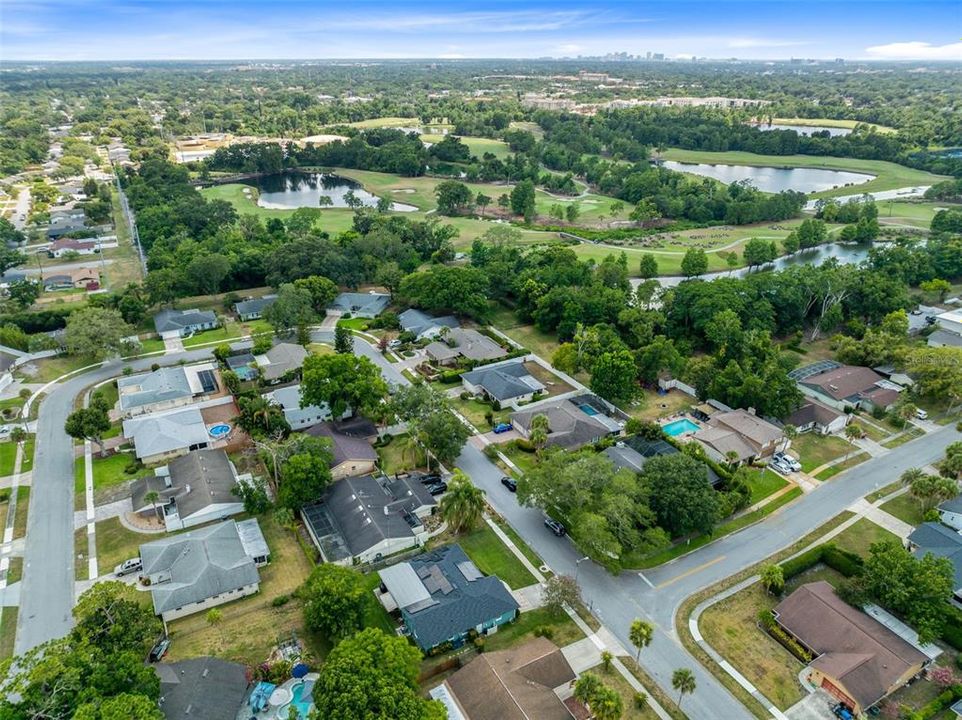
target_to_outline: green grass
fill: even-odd
[[[17,501],[15,513],[13,538],[16,539],[25,536],[29,507],[30,486],[19,486],[17,490]]]
[[[802,495],[802,490],[796,487],[760,508],[720,524],[711,536],[701,534],[693,536],[689,542],[680,542],[666,549],[652,555],[642,556],[627,554],[622,557],[622,566],[640,569],[650,568],[662,564],[703,546],[711,542],[759,521]]]
[[[914,527],[919,525],[924,521],[923,514],[920,507],[919,502],[908,493],[905,493],[882,504],[880,508],[886,512]]]
[[[824,469],[815,476],[816,479],[824,481],[829,479],[840,473],[869,459],[869,453],[861,452],[844,461]]]
[[[552,642],[561,647],[577,641],[585,637],[583,633],[569,616],[565,613],[553,614],[542,608],[538,608],[520,614],[514,622],[500,627],[497,633],[487,636],[485,640],[485,650],[490,651],[501,650],[519,643],[523,640],[531,639],[536,628],[549,628]]]
[[[602,681],[604,685],[614,690],[621,697],[623,709],[622,720],[655,720],[659,717],[651,707],[647,706],[643,709],[638,709],[634,703],[635,690],[616,669],[612,668],[606,672],[600,664],[588,670],[594,674]]]
[[[87,526],[85,525],[74,531],[75,565],[75,580],[85,580],[89,579],[89,568],[88,555],[89,548]],[[102,574],[106,574],[112,571],[114,566],[107,567],[105,566],[101,567],[98,562],[98,571]]]
[[[129,474],[125,470],[136,458],[133,453],[116,453],[105,458],[100,457],[98,449],[95,444],[92,449],[93,454],[92,463],[94,491],[131,481],[137,478],[139,473]],[[82,455],[75,460],[75,493],[82,494],[85,489],[84,459]]]
[[[0,609],[0,660],[13,657],[18,617],[18,607],[4,607]]]
[[[891,449],[897,447],[920,437],[925,434],[924,430],[915,426],[911,427],[899,435],[881,443],[883,447]]]
[[[185,348],[219,341],[224,342],[235,339],[241,336],[241,330],[239,325],[233,322],[229,322],[224,326],[198,333],[189,338],[184,339],[183,343]]]
[[[451,400],[451,406],[465,417],[481,432],[486,432],[492,428],[485,418],[485,414],[490,411],[493,415],[493,423],[498,423],[506,420],[511,412],[510,408],[494,411],[491,404],[475,399],[463,400],[458,397]]]
[[[840,548],[857,554],[863,557],[867,558],[869,554],[869,548],[873,543],[891,540],[900,543],[899,537],[866,518],[862,518],[830,541]]]
[[[367,331],[370,323],[369,319],[358,317],[354,317],[350,318],[337,320],[337,326],[342,327],[346,327],[349,329],[357,331]]]
[[[458,543],[479,569],[487,575],[495,575],[508,584],[513,590],[533,584],[537,581],[520,561],[485,522],[477,528],[467,533],[446,538]]]
[[[903,485],[901,481],[895,481],[865,496],[865,498],[868,502],[873,503],[882,498],[891,494],[901,488]]]
[[[812,194],[809,197],[824,198],[887,190],[919,185],[930,185],[948,178],[884,161],[804,155],[763,155],[739,151],[721,152],[695,151],[669,148],[662,156],[666,159],[682,162],[746,165],[750,166],[818,168],[839,170],[871,174],[875,176],[874,180],[854,186],[837,188]]]
[[[69,356],[64,355],[39,360],[29,363],[37,368],[37,373],[29,377],[31,382],[47,383],[54,380],[67,373],[92,365],[99,364],[99,361],[87,357]]]
[[[936,213],[941,209],[952,206],[946,203],[891,200],[881,200],[876,202],[879,212],[879,221],[883,224],[906,224],[924,229],[928,229]]]
[[[506,456],[525,474],[530,472],[538,465],[538,459],[536,454],[532,452],[527,452],[518,448],[512,441],[498,446],[498,449]]]
[[[852,445],[843,439],[835,436],[824,436],[814,432],[810,432],[799,435],[792,440],[791,449],[799,458],[803,472],[808,473],[826,463],[844,455],[854,449]]]
[[[391,475],[395,473],[416,468],[423,464],[423,452],[418,445],[409,445],[406,434],[394,436],[389,444],[376,448],[378,454],[380,469],[386,474]]]
[[[420,127],[422,124],[420,118],[414,117],[409,118],[401,117],[382,117],[347,123],[347,126],[363,129],[378,128],[405,127]]]
[[[550,363],[552,356],[560,346],[556,336],[549,333],[542,332],[532,325],[526,325],[520,322],[512,310],[499,306],[494,309],[491,325],[495,327],[510,338],[532,352],[538,355]]]
[[[539,569],[543,564],[543,561],[527,544],[514,529],[501,518],[497,516],[492,518],[499,527],[511,540],[528,560],[533,565]],[[545,577],[549,577],[552,573],[550,572],[542,573]]]
[[[490,153],[501,160],[511,155],[511,151],[507,144],[503,141],[489,138],[466,136],[458,136],[463,144],[469,148],[473,156],[482,159],[485,153]],[[436,144],[442,141],[446,136],[438,134],[421,134],[420,139],[425,143]]]
[[[789,484],[787,480],[769,469],[765,469],[754,473],[749,483],[751,489],[750,504],[753,505],[758,502],[780,490]]]
[[[0,476],[8,476],[13,474],[15,467],[15,462],[17,447],[17,443],[10,441],[0,443]],[[21,472],[23,473],[31,471],[33,463],[35,439],[35,435],[29,435],[23,446],[23,456],[21,464]]]
[[[878,132],[885,133],[892,133],[896,130],[890,127],[871,123],[863,123],[857,120],[839,119],[815,118],[775,118],[771,121],[775,124],[780,124],[804,126],[814,126],[853,129],[860,124],[865,124],[875,128]]]
[[[169,534],[147,534],[134,532],[123,526],[117,517],[97,522],[95,527],[98,564],[101,574],[112,572],[113,568],[125,560],[138,555],[140,545],[166,536]],[[82,529],[86,534],[86,527]]]

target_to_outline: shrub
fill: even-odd
[[[141,466],[139,461],[133,460],[125,466],[124,471],[127,474],[135,474],[140,470]]]
[[[840,573],[846,577],[850,577],[861,574],[863,563],[862,557],[854,553],[840,549],[831,544],[823,545],[823,550],[821,560],[824,564]]]
[[[471,394],[470,393],[466,391],[462,391],[459,396],[461,400],[462,400],[466,401],[471,399]]]
[[[523,438],[520,438],[514,441],[516,447],[523,452],[529,453],[533,453],[537,450],[533,443],[528,440]]]
[[[636,692],[633,696],[633,703],[636,709],[643,710],[648,707],[648,695],[644,693],[640,692]]]
[[[548,626],[538,626],[533,630],[535,637],[543,637],[549,640],[553,638],[554,632],[552,628]]]
[[[498,450],[496,446],[488,444],[490,445],[486,445],[483,451],[486,457],[491,460],[496,460],[498,456]]]
[[[485,646],[485,639],[482,635],[473,639],[473,645],[477,651],[480,653],[484,652]]]
[[[11,496],[11,491],[9,488],[5,488],[0,491],[0,503],[8,502]]]
[[[281,607],[287,604],[290,600],[290,596],[286,594],[283,594],[276,597],[270,602],[273,607]]]
[[[773,621],[770,627],[766,628],[767,632],[792,654],[804,663],[808,663],[813,659],[811,654],[799,643]]]
[[[151,366],[151,371],[155,372],[161,368],[159,367],[161,367],[159,363],[152,363]]]

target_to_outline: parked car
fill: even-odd
[[[439,495],[447,491],[448,487],[447,483],[443,481],[439,481],[435,483],[427,486],[428,493],[434,496]]]
[[[505,423],[501,422],[494,426],[493,431],[495,434],[499,434],[511,431],[514,427],[509,423]]]
[[[397,339],[392,339],[394,340],[389,341],[387,345],[388,348],[396,348],[401,347],[402,343],[401,341]]]
[[[792,472],[792,468],[785,464],[781,462],[777,461],[772,461],[769,465],[770,468],[779,473],[783,475],[787,475]]]
[[[929,414],[924,409],[918,408],[915,413],[916,418],[920,420],[927,420]]]
[[[503,476],[500,481],[502,485],[506,487],[509,491],[513,492],[517,492],[517,484],[516,480],[508,476]]]
[[[441,482],[442,479],[440,475],[436,473],[430,473],[421,477],[420,482],[425,485],[429,485]]]
[[[918,308],[915,309],[911,311],[912,316],[913,315],[918,316],[923,314],[922,310]]]
[[[142,562],[139,556],[127,560],[116,566],[114,570],[115,575],[119,577],[140,571],[142,568]]]
[[[159,662],[167,653],[171,641],[166,637],[159,640],[152,648],[148,656],[149,662]]]
[[[563,537],[566,533],[566,529],[563,524],[547,516],[544,520],[544,524],[552,533],[558,537]]]
[[[776,453],[773,457],[774,461],[778,462],[797,472],[801,470],[802,467],[799,461],[790,455],[783,453]]]
[[[12,428],[8,425],[0,425],[0,435],[6,435],[10,434]]]

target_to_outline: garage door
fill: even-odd
[[[855,708],[855,702],[831,682],[827,678],[823,677],[821,687],[837,699],[844,703],[850,708]]]

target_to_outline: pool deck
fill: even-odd
[[[236,720],[249,720],[253,717],[259,720],[288,720],[288,709],[291,704],[290,700],[279,705],[268,704],[264,710],[255,714],[247,703],[250,693],[237,712]],[[291,678],[278,685],[274,692],[285,691],[291,696],[295,687],[306,682],[314,683],[319,677],[319,673],[309,673],[302,678]],[[256,687],[256,683],[250,688]],[[313,702],[310,707],[313,708]]]

